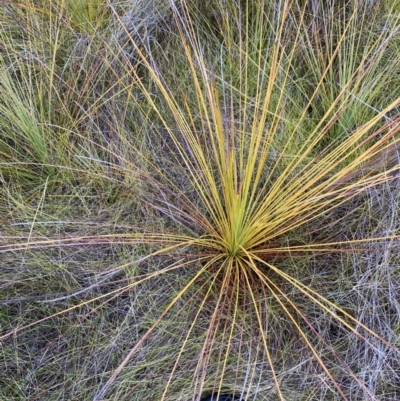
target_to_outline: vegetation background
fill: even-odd
[[[214,0],[0,0],[0,400],[197,400],[208,394],[235,394],[245,400],[395,400],[400,398],[399,142],[400,138],[400,2],[396,0]]]

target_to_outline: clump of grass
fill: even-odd
[[[1,310],[4,371],[2,396],[17,399],[145,399],[152,400],[199,399],[202,393],[232,393],[247,399],[394,399],[399,350],[397,247],[398,146],[400,125],[397,69],[399,16],[382,1],[369,4],[354,2],[350,8],[337,1],[324,6],[318,2],[319,17],[310,15],[310,4],[299,2],[231,1],[206,6],[192,2],[160,2],[172,27],[164,35],[159,27],[156,37],[146,36],[146,29],[133,30],[127,21],[129,14],[123,4],[107,4],[111,30],[75,31],[73,25],[55,28],[58,46],[48,41],[43,50],[52,56],[24,75],[14,84],[9,74],[20,42],[31,57],[41,45],[31,29],[35,24],[44,29],[43,9],[26,2],[27,23],[18,31],[4,34],[6,48],[0,85],[11,95],[1,104],[0,113],[5,128],[1,152],[8,158],[3,166],[3,214],[9,221],[2,234],[4,306]],[[41,166],[33,186],[27,186],[26,165]],[[64,47],[76,40],[77,61]],[[33,129],[20,124],[35,115]],[[15,159],[24,170],[12,170]],[[17,134],[21,128],[32,137]],[[369,18],[373,6],[378,12]]]
[[[62,10],[66,15],[69,20],[69,22],[76,31],[96,34],[98,33],[99,29],[104,29],[105,25],[110,22],[107,15],[107,2],[104,0],[64,0],[64,2],[58,2],[61,6]]]

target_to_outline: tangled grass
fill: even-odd
[[[86,14],[78,10],[85,2],[25,0],[19,3],[2,2],[0,62],[1,194],[1,353],[0,394],[4,399],[155,400],[199,400],[202,394],[230,393],[248,400],[394,400],[398,396],[400,339],[398,288],[400,279],[398,271],[400,84],[398,61],[400,48],[398,3],[382,1],[220,1],[209,3],[180,1],[86,2]]]

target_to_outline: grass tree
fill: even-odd
[[[0,103],[2,168],[4,217],[1,250],[4,295],[1,312],[4,371],[4,396],[19,399],[82,399],[199,400],[202,394],[230,393],[248,400],[369,399],[394,399],[399,366],[398,273],[398,143],[400,138],[399,13],[389,2],[239,1],[170,1],[151,2],[155,17],[131,24],[143,1],[97,3],[104,21],[98,22],[90,7],[84,24],[66,2],[54,2],[52,10],[28,1],[8,7],[20,21],[20,28],[3,30],[0,87],[9,94]],[[56,34],[57,40],[40,43],[36,33]],[[35,60],[18,70],[23,52]],[[39,47],[47,57],[34,59]],[[73,42],[76,55],[67,52]],[[3,12],[4,27],[10,17]]]

